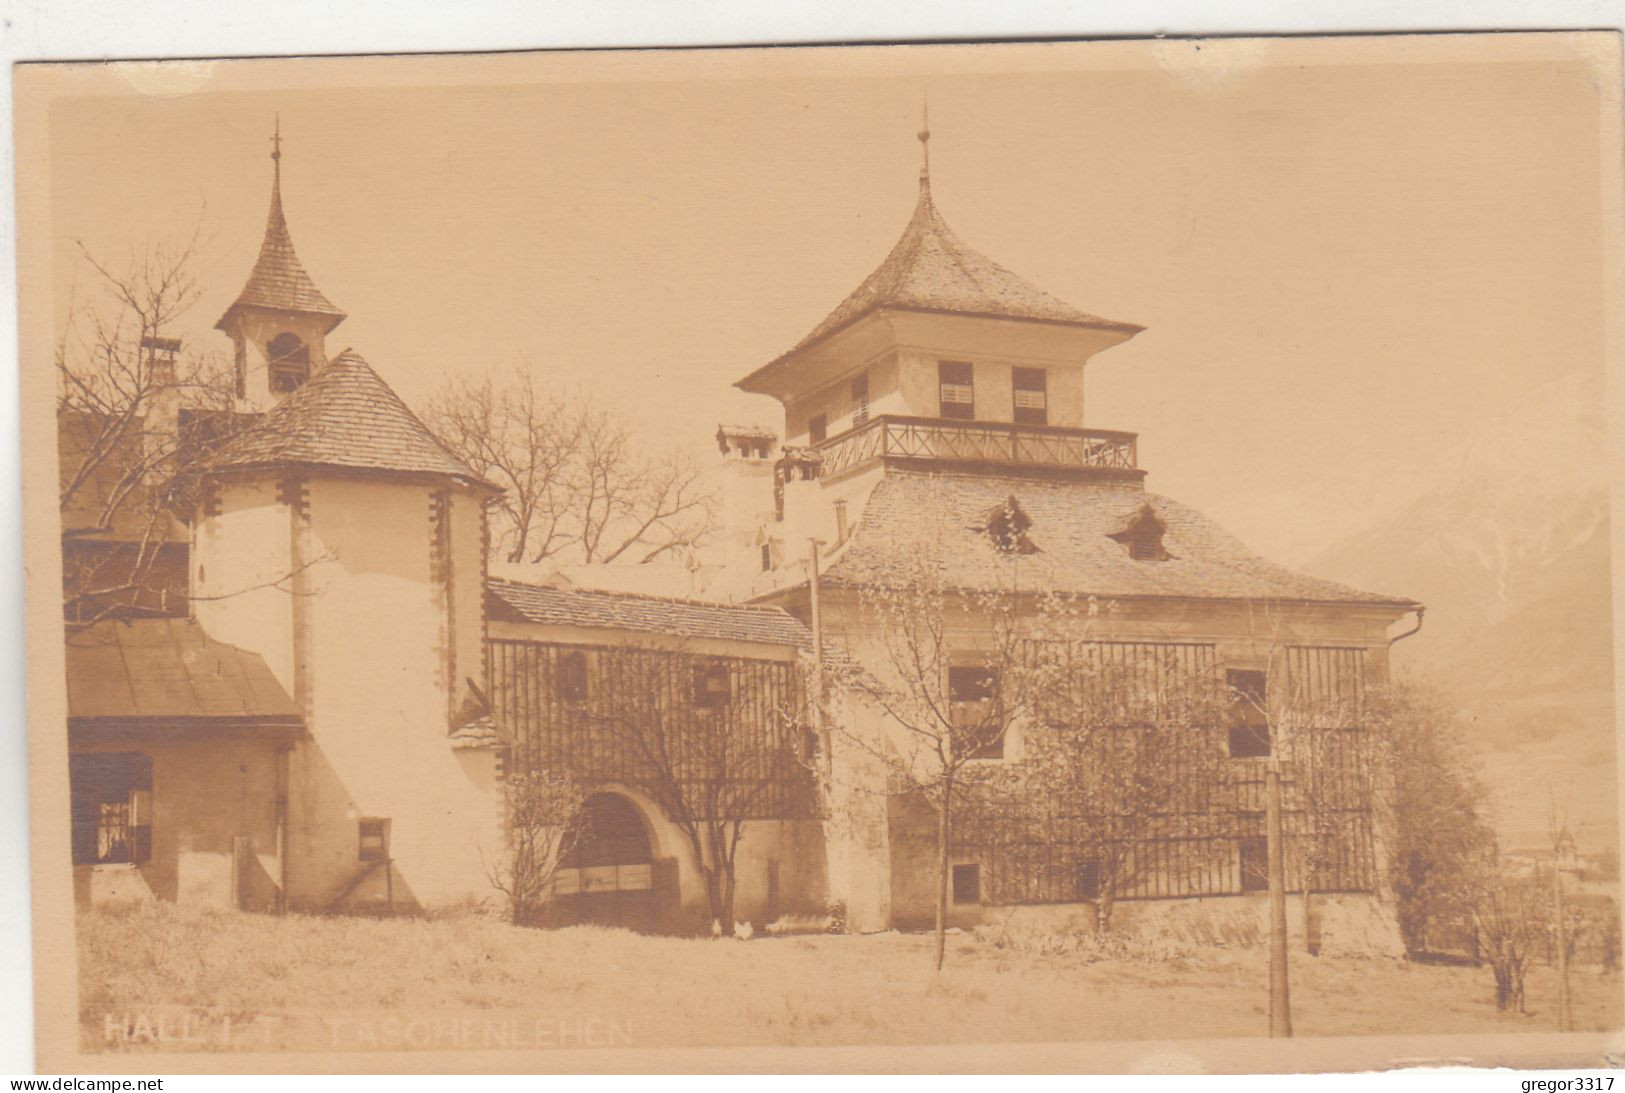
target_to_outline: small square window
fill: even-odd
[[[1265,891],[1269,890],[1269,877],[1267,839],[1262,837],[1250,837],[1239,840],[1240,883],[1242,892]]]
[[[390,820],[382,818],[361,818],[358,822],[359,843],[358,848],[358,860],[368,862],[389,860],[389,832]]]
[[[584,701],[588,695],[587,665],[585,655],[580,651],[564,653],[557,662],[557,689],[559,698],[563,701],[570,702]]]
[[[712,665],[697,668],[695,672],[695,704],[703,708],[713,708],[725,706],[731,701],[731,681],[727,665]]]
[[[827,437],[827,414],[820,414],[811,418],[808,425],[809,441],[814,444],[823,442]]]
[[[980,869],[979,864],[959,864],[952,867],[952,895],[954,904],[977,904],[981,902]]]

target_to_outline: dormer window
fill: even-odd
[[[970,362],[939,361],[939,374],[940,417],[969,420],[975,418],[974,401],[974,367]]]
[[[287,393],[296,389],[308,380],[310,368],[308,346],[292,332],[285,332],[276,336],[267,346],[268,381],[270,390],[275,393]]]
[[[1034,525],[1032,520],[1024,511],[1013,494],[1003,503],[990,512],[982,529],[993,542],[996,549],[1005,554],[1035,554],[1038,549],[1028,538],[1026,532]]]
[[[1163,561],[1172,558],[1163,545],[1166,524],[1157,514],[1150,504],[1143,504],[1120,530],[1110,534],[1110,538],[1126,546],[1130,557],[1137,561]]]
[[[1041,368],[1013,368],[1012,374],[1014,421],[1021,424],[1047,425],[1047,372]]]

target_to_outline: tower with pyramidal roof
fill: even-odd
[[[328,356],[324,339],[345,315],[313,283],[295,254],[281,206],[281,147],[277,140],[270,219],[258,259],[245,287],[217,325],[237,346],[239,390],[248,404],[265,408],[258,420],[226,441],[212,459],[193,526],[192,588],[197,617],[211,637],[259,653],[303,716],[306,734],[284,757],[284,881],[287,906],[310,910],[421,906],[468,895],[472,862],[499,841],[495,753],[459,747],[454,734],[475,707],[484,671],[485,502],[498,491],[439,443],[361,354],[347,349]]]

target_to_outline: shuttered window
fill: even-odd
[[[1047,372],[1041,368],[1015,368],[1012,375],[1014,414],[1014,419],[1016,423],[1047,425]]]
[[[940,361],[939,366],[940,416],[945,418],[974,419],[974,407],[973,366],[970,362]]]
[[[852,417],[852,424],[854,428],[867,422],[869,415],[869,392],[868,375],[864,374],[852,380],[850,389],[853,408]]]

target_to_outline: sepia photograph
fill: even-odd
[[[1625,1056],[1611,501],[1620,467],[1620,37],[1614,32],[1051,42],[29,64],[15,69],[35,1026],[40,1067],[89,1073],[716,1071],[1329,1071],[1415,1064],[1609,1067]]]

